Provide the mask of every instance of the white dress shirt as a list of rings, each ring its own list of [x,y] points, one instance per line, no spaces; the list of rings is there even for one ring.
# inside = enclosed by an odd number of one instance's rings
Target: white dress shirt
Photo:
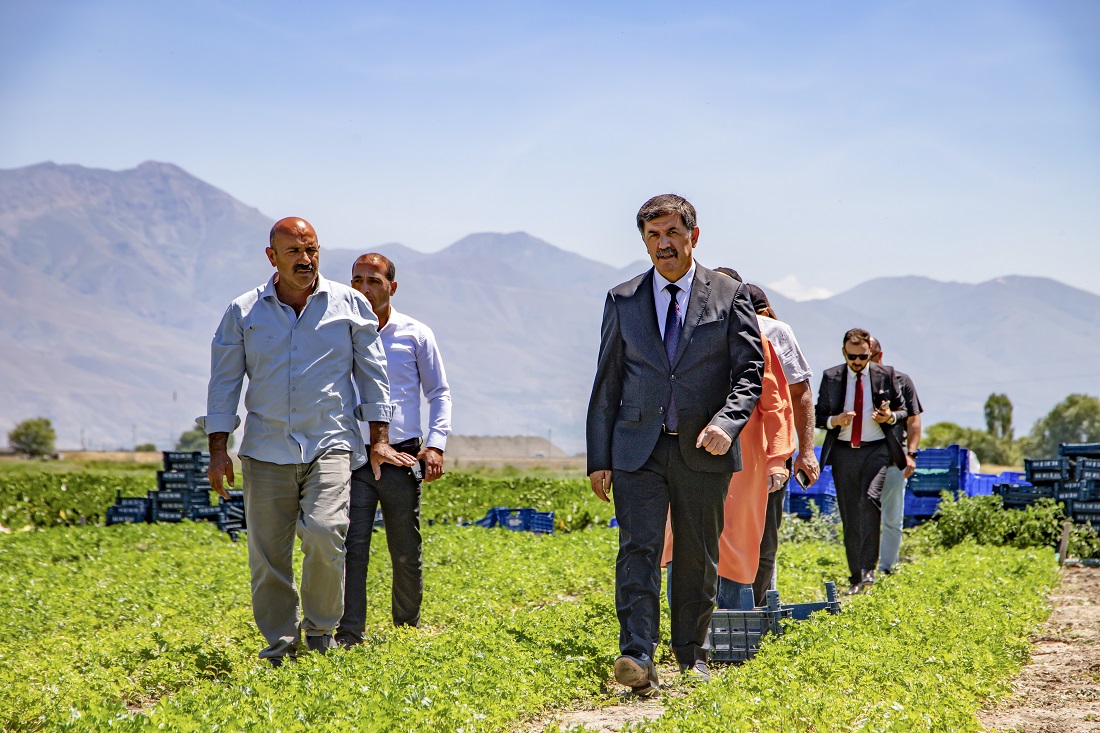
[[[863,414],[861,443],[867,443],[884,439],[885,435],[879,423],[875,422],[872,417],[877,407],[872,401],[869,366],[863,370],[862,388],[863,394]],[[844,412],[854,411],[855,382],[857,373],[852,370],[850,366],[846,369],[847,379],[845,390]],[[840,427],[839,440],[850,441],[855,420],[851,424]],[[827,423],[832,427],[832,417]]]
[[[789,325],[784,322],[757,314],[757,319],[761,331],[771,343],[780,362],[788,384],[797,384],[811,379],[813,375],[812,371]]]
[[[367,300],[352,288],[317,276],[317,284],[300,315],[277,298],[274,279],[232,301],[213,338],[207,414],[196,421],[208,433],[231,432],[241,424],[237,412],[245,375],[249,380],[245,397],[246,421],[239,455],[282,465],[309,463],[327,449],[351,450],[354,467],[366,462],[357,419],[388,422],[392,413],[383,347],[377,331],[377,320]],[[356,388],[363,402],[357,405]]]
[[[654,268],[654,274],[653,283],[657,321],[662,339],[664,338],[665,322],[669,305],[671,301],[671,295],[666,288],[670,284],[674,284],[680,289],[676,296],[680,311],[680,320],[682,326],[685,318],[697,264],[693,260],[689,271],[674,283],[669,281]]]
[[[386,356],[393,415],[388,428],[391,445],[422,436],[421,417],[421,391],[427,400],[429,410],[428,433],[424,446],[445,450],[447,437],[451,431],[451,396],[442,360],[432,330],[424,324],[395,310],[391,307],[389,319],[379,333]],[[362,428],[365,443],[369,438],[369,426],[363,423]]]

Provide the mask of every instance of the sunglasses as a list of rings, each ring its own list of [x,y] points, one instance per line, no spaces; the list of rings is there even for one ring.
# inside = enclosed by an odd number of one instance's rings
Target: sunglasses
[[[858,361],[868,360],[871,355],[869,354],[852,354],[845,352],[846,358],[851,361]]]

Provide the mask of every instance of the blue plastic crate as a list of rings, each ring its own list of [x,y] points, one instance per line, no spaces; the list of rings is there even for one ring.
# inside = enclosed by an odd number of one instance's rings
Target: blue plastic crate
[[[796,621],[807,620],[813,612],[825,611],[830,614],[840,614],[841,608],[837,595],[835,583],[828,581],[825,585],[826,595],[826,601],[797,604],[783,604],[780,608],[791,611],[791,618]]]
[[[810,504],[815,504],[822,515],[831,515],[836,513],[836,497],[831,495],[810,495],[797,493],[788,495],[785,501],[785,512],[807,519],[813,516]]]
[[[958,491],[964,488],[967,474],[957,468],[919,469],[912,474],[908,481],[908,490],[918,496],[938,496],[943,491]]]
[[[495,507],[490,510],[485,518],[474,523],[480,526],[489,528],[497,526],[514,531],[530,531],[536,533],[552,534],[554,527],[554,512],[540,512],[530,508],[523,508]]]
[[[761,609],[741,610],[716,609],[712,613],[709,626],[709,635],[711,648],[710,657],[711,662],[741,662],[749,660],[758,652],[762,638],[768,634],[779,636],[783,634],[782,619],[793,618],[792,610],[781,608],[777,591],[769,591],[767,607]],[[747,604],[752,605],[751,597]]]
[[[911,490],[906,490],[904,497],[904,507],[903,512],[905,517],[927,518],[933,516],[937,510],[941,501],[940,495],[928,496],[921,496],[914,494]]]
[[[919,450],[915,458],[916,470],[926,469],[928,470],[957,468],[966,471],[969,465],[968,450],[955,444],[942,448],[929,448]]]
[[[1068,457],[1071,456],[1080,456],[1096,458],[1100,458],[1100,443],[1064,443],[1059,446],[1059,455]]]
[[[1100,459],[1080,457],[1076,459],[1075,472],[1075,478],[1078,480],[1100,480]]]
[[[836,491],[831,466],[822,466],[820,475],[814,483],[804,489],[797,481],[793,474],[788,482],[787,488],[790,495],[826,495],[835,497]],[[819,461],[820,461],[820,448],[819,446],[814,449]]]
[[[994,485],[999,482],[999,476],[991,474],[981,474],[967,473],[965,479],[965,483],[964,492],[966,496],[987,496],[992,495]]]
[[[1029,485],[1026,479],[1026,472],[1009,471],[1005,471],[999,474],[999,480],[994,483],[1024,485]]]
[[[1032,483],[1049,483],[1069,479],[1070,462],[1068,458],[1058,458],[1056,459],[1025,459],[1025,470],[1028,481]]]

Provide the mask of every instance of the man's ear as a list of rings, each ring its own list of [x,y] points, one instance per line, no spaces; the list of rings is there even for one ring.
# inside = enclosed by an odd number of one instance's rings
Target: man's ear
[[[276,266],[275,255],[275,250],[271,247],[267,247],[265,251],[268,257],[269,261],[272,266]]]

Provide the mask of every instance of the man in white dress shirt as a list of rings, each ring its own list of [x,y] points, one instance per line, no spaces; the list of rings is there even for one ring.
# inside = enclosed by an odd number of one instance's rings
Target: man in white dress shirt
[[[348,647],[362,642],[365,628],[366,608],[366,580],[375,511],[380,504],[393,568],[392,616],[395,626],[419,626],[423,586],[420,522],[421,480],[432,482],[443,474],[445,442],[450,432],[451,396],[439,350],[430,327],[392,308],[391,299],[398,287],[394,263],[379,253],[368,253],[353,263],[351,285],[366,297],[378,319],[382,344],[386,354],[393,411],[389,431],[392,447],[413,462],[413,466],[383,465],[380,471],[355,470],[351,480],[351,521],[346,543],[345,592],[344,612],[335,635],[338,643]],[[429,411],[427,438],[421,429],[421,391],[427,400]]]
[[[249,378],[245,401],[247,416],[241,450],[254,619],[269,645],[259,655],[275,666],[296,655],[303,632],[309,648],[323,653],[333,645],[332,634],[343,607],[344,538],[348,525],[348,487],[351,469],[365,460],[358,420],[370,421],[371,463],[406,461],[389,446],[387,427],[391,413],[385,358],[372,309],[360,295],[346,286],[325,280],[318,272],[319,246],[314,228],[302,218],[288,217],[273,225],[266,254],[276,272],[269,282],[232,301],[214,335],[206,415],[197,419],[208,435],[211,458],[208,473],[212,488],[228,499],[223,480],[233,487],[235,470],[227,451],[227,436],[241,424],[237,412],[245,375]],[[301,619],[293,565],[294,533],[302,539]]]

